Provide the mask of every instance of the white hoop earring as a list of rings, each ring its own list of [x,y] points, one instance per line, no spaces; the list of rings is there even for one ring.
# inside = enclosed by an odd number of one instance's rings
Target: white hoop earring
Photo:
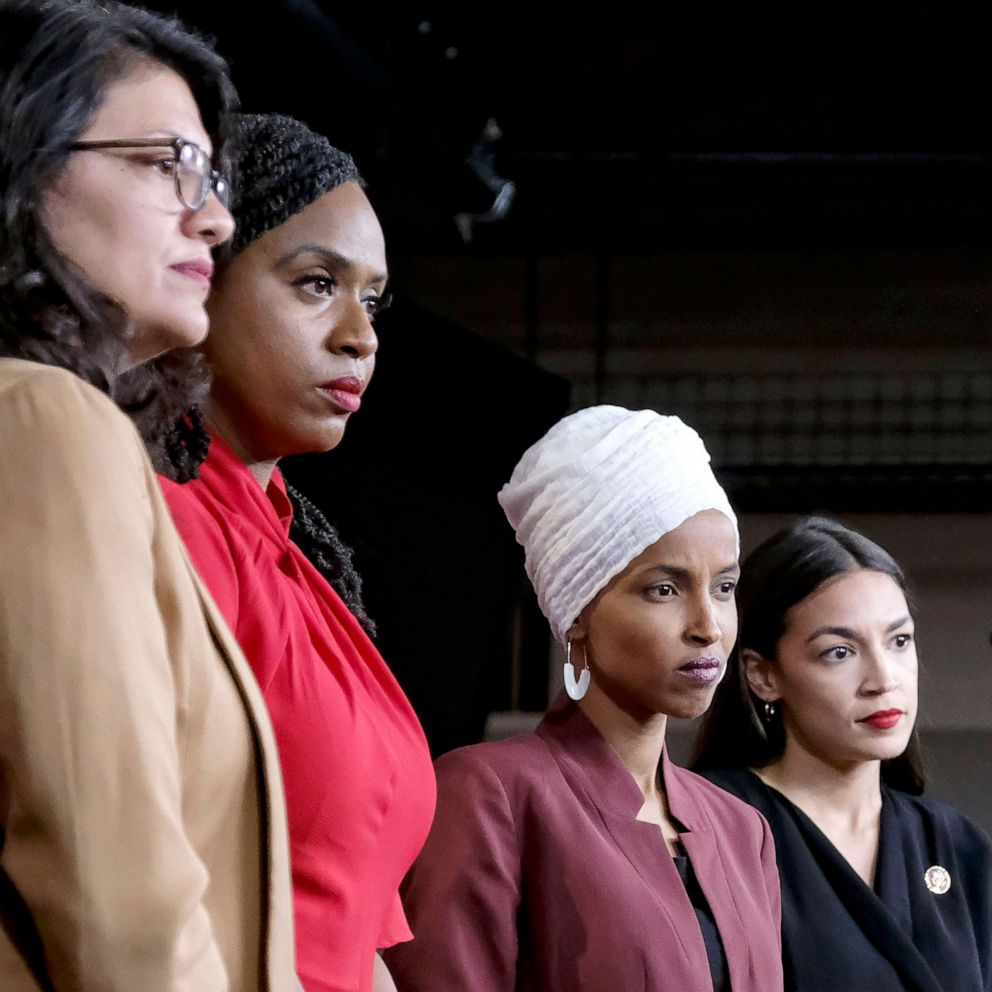
[[[566,638],[566,660],[563,667],[564,683],[567,694],[573,701],[579,701],[585,696],[591,681],[591,674],[588,663],[576,680],[575,669],[571,661],[571,638]]]

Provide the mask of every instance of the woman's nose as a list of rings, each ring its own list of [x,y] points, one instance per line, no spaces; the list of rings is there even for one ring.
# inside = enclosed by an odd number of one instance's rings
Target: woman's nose
[[[235,229],[235,222],[229,210],[220,201],[212,190],[202,208],[197,211],[187,211],[184,225],[191,237],[198,237],[205,241],[211,248],[221,244],[230,239]]]

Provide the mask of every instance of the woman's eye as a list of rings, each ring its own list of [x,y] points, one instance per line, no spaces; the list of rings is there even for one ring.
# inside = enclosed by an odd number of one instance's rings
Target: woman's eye
[[[820,657],[828,661],[841,661],[850,656],[852,652],[850,648],[844,645],[838,645],[821,653]]]
[[[302,277],[294,282],[294,285],[302,288],[311,295],[319,297],[326,297],[331,295],[334,285],[334,281],[326,275],[308,275]]]
[[[907,633],[900,634],[897,634],[893,639],[894,646],[898,649],[904,649],[910,645],[914,639],[913,634]]]
[[[387,291],[380,295],[368,296],[363,302],[370,320],[374,320],[376,316],[380,314],[389,307],[392,301],[392,294]]]
[[[164,176],[171,177],[175,174],[175,158],[171,158],[157,159],[152,162],[152,166]]]
[[[719,583],[719,591],[721,595],[728,597],[733,595],[736,589],[737,584],[736,581],[729,580]]]
[[[665,599],[670,598],[675,595],[675,590],[674,586],[668,583],[664,583],[651,587],[648,591],[649,595],[656,599]]]

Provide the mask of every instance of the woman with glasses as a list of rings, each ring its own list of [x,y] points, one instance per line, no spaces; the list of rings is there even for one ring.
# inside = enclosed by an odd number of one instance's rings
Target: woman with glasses
[[[695,768],[763,813],[774,833],[783,897],[782,924],[785,988],[791,992],[986,992],[992,988],[992,843],[978,827],[949,806],[925,798],[915,738],[918,666],[913,619],[902,569],[884,549],[835,521],[816,517],[803,520],[769,538],[745,559],[739,591],[740,638],[726,678],[702,731]]]
[[[416,715],[372,641],[350,552],[317,509],[287,487],[277,464],[285,455],[334,449],[360,405],[373,372],[378,344],[373,321],[387,301],[387,265],[382,231],[353,160],[296,120],[276,115],[237,117],[233,154],[238,178],[232,205],[238,228],[210,298],[211,333],[203,347],[215,377],[204,413],[212,441],[198,478],[185,485],[163,483],[169,504],[189,552],[251,662],[273,719],[286,785],[293,876],[298,970],[307,992],[366,992],[394,987],[376,951],[411,937],[398,895],[399,883],[423,844],[433,814],[434,782],[429,752]]]
[[[234,98],[222,59],[173,22],[105,0],[1,0],[0,5],[0,811],[0,987],[5,991],[116,989],[168,992],[293,989],[292,921],[283,798],[275,744],[253,675],[183,551],[140,436],[126,413],[139,420],[160,466],[168,467],[174,411],[190,403],[178,365],[150,371],[147,363],[171,349],[197,345],[208,330],[205,302],[213,270],[210,250],[232,235],[233,221],[223,202],[226,186],[209,161],[220,149],[220,120]]]

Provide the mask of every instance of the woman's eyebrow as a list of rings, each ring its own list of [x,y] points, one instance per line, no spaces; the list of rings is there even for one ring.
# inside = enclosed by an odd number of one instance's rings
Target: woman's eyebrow
[[[816,629],[807,639],[806,643],[810,643],[820,637],[828,634],[853,640],[858,638],[858,634],[851,628],[840,626],[825,625]]]
[[[685,568],[677,566],[665,564],[657,564],[646,569],[644,573],[656,573],[670,576],[679,579],[684,579],[690,576],[690,571]]]
[[[650,567],[645,570],[647,572],[657,572],[661,574],[666,574],[676,578],[684,579],[691,576],[692,570],[678,566],[661,563]],[[737,574],[740,570],[739,564],[735,562],[722,567],[716,574],[718,575],[729,574]]]
[[[276,263],[278,267],[284,267],[301,256],[309,254],[317,256],[330,267],[347,268],[355,266],[353,260],[330,248],[319,244],[305,244],[296,247],[279,258]],[[375,273],[369,281],[375,283],[384,283],[388,281],[388,273]]]
[[[853,629],[841,626],[823,626],[815,630],[807,639],[806,643],[810,643],[817,638],[826,634],[829,634],[850,639],[856,639],[860,636]],[[891,633],[903,626],[911,622],[911,617],[907,615],[887,625],[885,629],[885,633]]]

